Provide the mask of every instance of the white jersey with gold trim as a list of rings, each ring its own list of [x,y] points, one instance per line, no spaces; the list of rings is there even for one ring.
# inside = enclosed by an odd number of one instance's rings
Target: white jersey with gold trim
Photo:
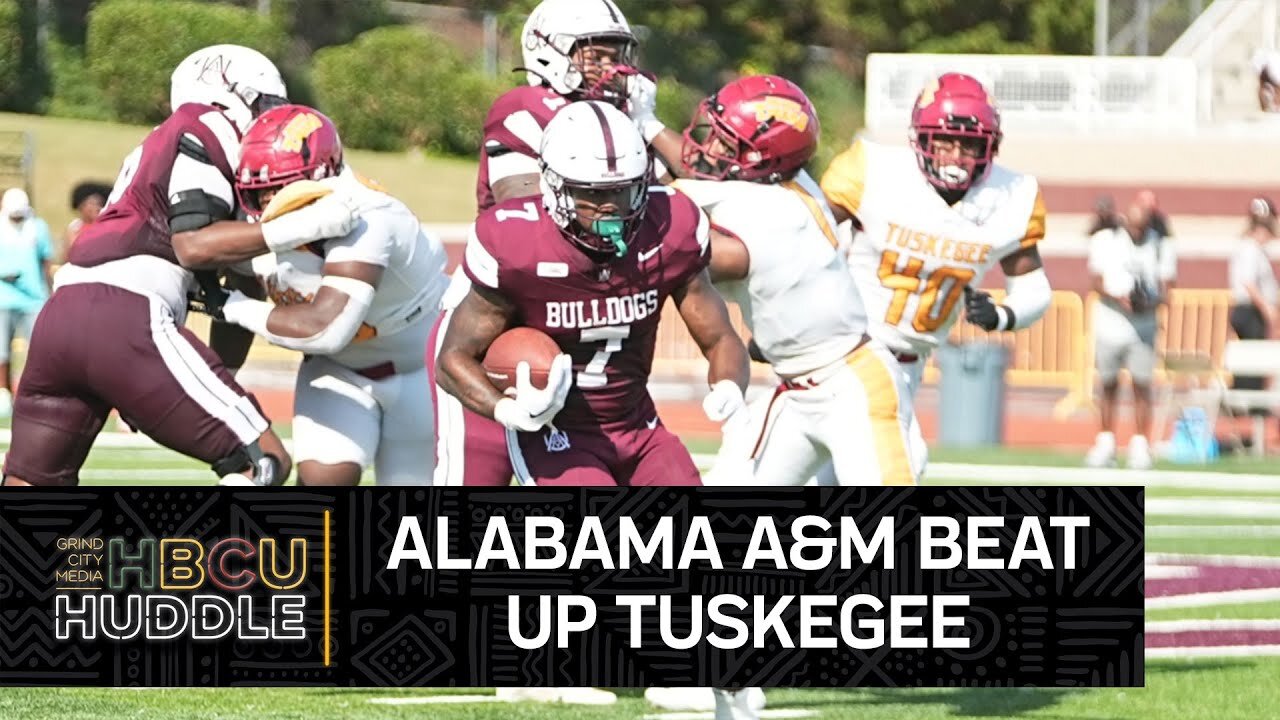
[[[326,262],[362,262],[381,266],[385,269],[367,314],[353,341],[330,358],[342,366],[358,369],[391,361],[401,373],[423,367],[423,347],[449,280],[444,274],[447,258],[441,240],[425,232],[417,218],[408,207],[347,168],[340,176],[322,182],[342,185],[358,202],[360,221],[348,236],[253,259],[253,271],[262,279],[272,300],[278,304],[310,302],[320,287]]]
[[[890,147],[859,140],[835,159],[821,180],[828,202],[857,218],[863,228],[850,248],[849,263],[868,313],[872,335],[897,352],[929,354],[946,336],[961,312],[964,287],[976,284],[993,265],[1018,250],[1032,246],[1043,238],[1046,212],[1037,178],[996,165],[953,206],[947,204],[922,174],[913,151],[906,147]]]
[[[793,180],[777,184],[730,181],[677,180],[672,184],[707,212],[714,227],[738,237],[750,255],[749,275],[743,280],[716,283],[722,294],[739,305],[756,345],[780,376],[804,374],[845,357],[861,340],[867,329],[867,318],[855,284],[849,280],[849,272],[832,214],[823,200],[822,189],[802,170]]]

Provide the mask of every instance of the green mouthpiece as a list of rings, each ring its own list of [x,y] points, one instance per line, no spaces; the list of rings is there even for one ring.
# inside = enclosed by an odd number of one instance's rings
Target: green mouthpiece
[[[608,240],[614,247],[615,257],[623,257],[627,251],[627,243],[623,240],[624,228],[623,220],[615,218],[602,218],[596,220],[592,225],[592,232]]]

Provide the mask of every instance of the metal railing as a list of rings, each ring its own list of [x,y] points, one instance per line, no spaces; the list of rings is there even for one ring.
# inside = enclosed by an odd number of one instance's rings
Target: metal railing
[[[1196,63],[1188,58],[1001,55],[877,54],[870,55],[867,63],[866,128],[873,133],[905,131],[918,93],[929,79],[947,71],[965,72],[983,80],[995,97],[1006,129],[1025,134],[1050,132],[1054,134],[1129,131],[1148,133],[1154,131],[1191,132],[1197,127],[1198,84]]]

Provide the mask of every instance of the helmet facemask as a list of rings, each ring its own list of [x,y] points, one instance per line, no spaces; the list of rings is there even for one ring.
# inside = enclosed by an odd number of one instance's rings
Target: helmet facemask
[[[638,47],[634,36],[618,33],[575,36],[567,34],[545,35],[535,31],[535,37],[563,58],[558,82],[552,82],[552,78],[543,78],[557,91],[564,87],[575,100],[601,100],[623,109],[627,99],[626,77],[634,73]],[[527,69],[537,73],[538,69]],[[551,67],[548,72],[556,72]]]
[[[623,257],[628,253],[632,239],[638,230],[647,208],[649,177],[645,176],[612,183],[587,183],[568,180],[544,165],[542,172],[544,203],[564,235],[596,262],[606,262]]]
[[[702,103],[694,119],[683,133],[682,164],[693,178],[711,180],[741,180],[775,182],[782,179],[749,138],[744,138],[731,130],[718,116],[722,109],[713,95]],[[771,119],[759,123],[755,133],[757,137],[769,129]]]
[[[918,128],[912,139],[912,143],[920,168],[928,181],[936,187],[948,191],[963,191],[985,178],[998,151],[998,138],[996,134],[980,127],[975,120],[967,118],[952,118],[945,127],[929,128]]]

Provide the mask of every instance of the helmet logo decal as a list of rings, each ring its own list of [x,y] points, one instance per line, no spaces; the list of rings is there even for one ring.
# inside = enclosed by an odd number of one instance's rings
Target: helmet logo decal
[[[223,55],[219,54],[207,57],[204,61],[197,78],[198,82],[216,86],[224,86],[228,84],[227,75],[231,61],[224,59]]]
[[[300,152],[306,139],[318,129],[324,126],[321,121],[314,113],[302,113],[290,119],[281,132],[281,148],[286,151],[293,152]]]
[[[755,103],[754,108],[755,119],[759,122],[774,120],[784,123],[802,132],[806,130],[810,120],[802,105],[793,99],[779,96],[768,96]]]
[[[931,78],[921,91],[917,104],[917,108],[923,108],[933,103],[936,94],[940,87],[940,84],[937,78]]]

